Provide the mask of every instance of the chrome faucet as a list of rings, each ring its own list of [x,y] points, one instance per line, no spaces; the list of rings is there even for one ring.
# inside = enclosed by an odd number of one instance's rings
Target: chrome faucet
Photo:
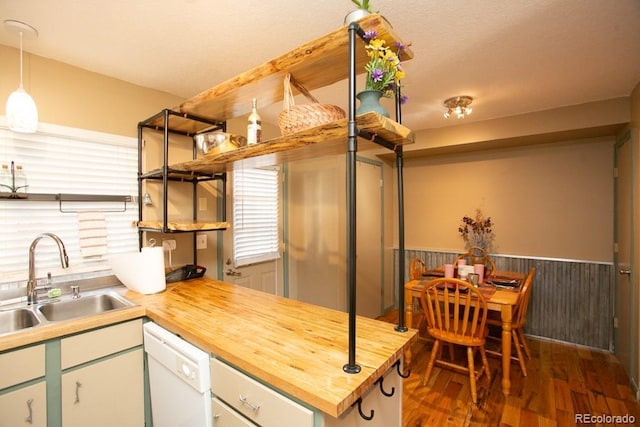
[[[62,268],[69,268],[68,258],[64,244],[58,236],[52,233],[42,233],[35,238],[31,244],[29,250],[29,269],[28,274],[29,276],[27,284],[27,304],[33,304],[37,303],[37,299],[38,291],[45,290],[51,286],[37,286],[37,282],[35,276],[35,250],[38,243],[43,237],[49,237],[55,241],[58,247]]]

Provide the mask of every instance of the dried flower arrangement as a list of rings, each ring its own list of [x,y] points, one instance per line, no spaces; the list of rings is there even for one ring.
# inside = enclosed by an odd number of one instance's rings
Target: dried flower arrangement
[[[488,252],[490,251],[495,237],[492,227],[494,225],[490,217],[485,217],[480,209],[476,209],[475,217],[464,216],[458,229],[459,232],[465,243],[466,250],[472,247],[479,247]]]

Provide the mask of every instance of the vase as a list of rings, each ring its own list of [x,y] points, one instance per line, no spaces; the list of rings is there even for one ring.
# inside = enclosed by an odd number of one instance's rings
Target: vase
[[[388,112],[386,110],[380,103],[380,99],[382,96],[382,92],[377,90],[366,90],[359,92],[356,96],[360,102],[359,106],[356,110],[356,115],[363,114],[369,112],[376,112],[386,117],[390,117]]]
[[[344,19],[344,25],[347,25],[351,23],[359,20],[372,13],[364,9],[356,9],[347,14]]]
[[[348,25],[352,22],[356,22],[365,17],[369,15],[375,13],[379,12],[371,12],[367,10],[363,9],[356,9],[347,14],[344,19],[344,25]],[[381,18],[390,26],[388,27],[394,28],[390,23],[385,17],[381,15]]]

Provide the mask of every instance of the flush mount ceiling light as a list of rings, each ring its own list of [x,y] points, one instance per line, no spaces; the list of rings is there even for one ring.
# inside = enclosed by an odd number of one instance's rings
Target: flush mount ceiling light
[[[463,118],[468,115],[472,113],[472,108],[468,106],[473,102],[473,98],[469,96],[456,96],[448,99],[444,101],[444,105],[448,110],[444,114],[444,118],[449,118],[452,114],[456,115],[458,119]]]
[[[37,38],[38,34],[37,30],[29,25],[19,21],[13,20],[4,20],[4,26],[9,32],[20,35],[20,78],[19,87],[8,97],[6,105],[6,115],[9,128],[13,131],[27,133],[32,133],[36,131],[38,120],[38,113],[36,105],[32,97],[24,90],[23,83],[23,37]]]

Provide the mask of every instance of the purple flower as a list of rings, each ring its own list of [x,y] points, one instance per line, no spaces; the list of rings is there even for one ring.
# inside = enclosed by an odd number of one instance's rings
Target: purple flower
[[[406,50],[407,46],[398,41],[396,41],[395,45],[398,50],[398,51],[402,51]]]
[[[364,34],[363,38],[367,40],[371,40],[377,37],[378,34],[377,31],[373,30],[369,31],[366,31]]]
[[[407,103],[409,98],[407,97],[409,96],[402,95],[400,101],[402,105],[403,103],[403,105]]]
[[[377,68],[375,69],[374,69],[371,75],[371,77],[374,82],[378,82],[382,81],[383,75],[383,70]]]

